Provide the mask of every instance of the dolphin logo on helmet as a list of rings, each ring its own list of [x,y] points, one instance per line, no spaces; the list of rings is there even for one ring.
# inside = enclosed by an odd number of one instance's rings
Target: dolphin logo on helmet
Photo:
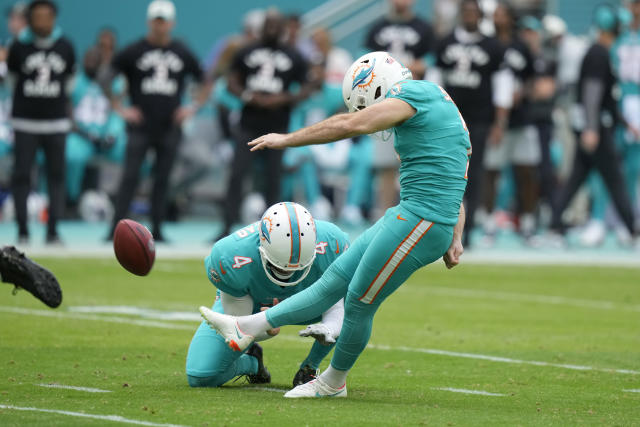
[[[266,240],[269,243],[271,243],[270,232],[271,226],[271,219],[266,217],[261,220],[260,230],[260,234],[261,238]]]
[[[358,86],[364,86],[370,84],[374,76],[373,72],[375,65],[376,60],[374,58],[370,66],[359,70],[358,75],[354,77],[354,80],[352,85],[352,89],[354,89]],[[370,77],[372,78],[367,82],[367,79]]]

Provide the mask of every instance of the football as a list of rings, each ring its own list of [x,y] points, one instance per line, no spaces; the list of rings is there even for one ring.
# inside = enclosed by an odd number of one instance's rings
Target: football
[[[114,252],[119,263],[127,270],[135,275],[144,276],[148,274],[152,268],[155,258],[155,245],[153,237],[149,230],[141,224],[130,219],[124,219],[119,221],[115,229],[113,237]]]

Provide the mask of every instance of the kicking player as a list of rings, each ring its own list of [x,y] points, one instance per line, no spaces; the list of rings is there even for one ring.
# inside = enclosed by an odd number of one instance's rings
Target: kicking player
[[[337,257],[349,247],[348,236],[332,223],[314,220],[306,208],[296,203],[282,202],[271,206],[263,215],[260,222],[249,225],[218,241],[205,261],[205,268],[210,281],[218,289],[215,303],[212,308],[213,312],[239,316],[257,313],[291,296],[313,284]],[[241,348],[227,346],[224,337],[218,334],[203,321],[192,339],[187,356],[186,371],[189,385],[193,387],[218,387],[236,376],[247,375],[250,383],[270,383],[270,374],[263,364],[262,349],[257,343]],[[294,377],[294,386],[307,382],[314,378],[320,363],[331,350],[340,332],[344,311],[343,298],[339,298],[324,309],[309,317],[302,315],[298,324],[312,324],[300,332],[300,336],[311,336],[316,339],[309,354]],[[279,328],[269,328],[253,338],[258,341],[273,337],[279,332]]]
[[[369,340],[374,315],[381,303],[403,283],[414,271],[443,257],[448,269],[456,266],[463,251],[461,240],[464,223],[464,210],[461,202],[467,183],[466,174],[471,148],[466,126],[454,102],[442,88],[432,82],[411,80],[411,73],[385,52],[372,52],[358,59],[348,70],[343,83],[343,98],[352,114],[340,114],[290,134],[268,134],[249,143],[254,149],[279,148],[324,143],[363,134],[383,132],[382,139],[388,139],[391,128],[395,135],[394,147],[400,158],[401,202],[359,237],[348,251],[337,259],[313,285],[280,304],[263,312],[244,317],[225,316],[201,306],[201,314],[226,340],[232,347],[242,350],[248,347],[257,335],[269,329],[316,316],[341,299],[345,298],[344,321],[330,367],[317,378],[286,393],[284,397],[343,397],[347,395],[346,376]]]

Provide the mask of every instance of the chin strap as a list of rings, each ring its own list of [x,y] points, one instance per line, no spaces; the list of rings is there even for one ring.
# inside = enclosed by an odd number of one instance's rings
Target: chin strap
[[[277,279],[284,280],[291,278],[295,272],[294,271],[285,273],[278,272],[273,266],[269,265],[269,269],[270,271]]]

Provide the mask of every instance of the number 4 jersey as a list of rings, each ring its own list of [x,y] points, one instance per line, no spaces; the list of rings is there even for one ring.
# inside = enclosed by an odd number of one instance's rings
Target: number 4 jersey
[[[397,98],[411,105],[417,111],[413,116],[400,125],[394,128],[395,136],[394,147],[400,159],[401,205],[423,219],[445,225],[455,225],[458,219],[460,206],[467,185],[467,171],[471,150],[468,130],[460,112],[446,91],[436,84],[426,81],[404,80],[393,86],[387,94],[387,98]]]
[[[210,254],[205,258],[205,266],[207,275],[212,284],[221,291],[236,297],[250,295],[254,301],[254,312],[258,312],[262,306],[271,306],[274,298],[281,300],[295,294],[308,287],[321,277],[324,272],[335,259],[349,247],[349,237],[339,228],[330,222],[315,220],[317,234],[316,257],[307,277],[297,285],[288,287],[281,287],[269,280],[263,267],[259,253],[259,222],[247,226],[218,241],[213,247]]]

